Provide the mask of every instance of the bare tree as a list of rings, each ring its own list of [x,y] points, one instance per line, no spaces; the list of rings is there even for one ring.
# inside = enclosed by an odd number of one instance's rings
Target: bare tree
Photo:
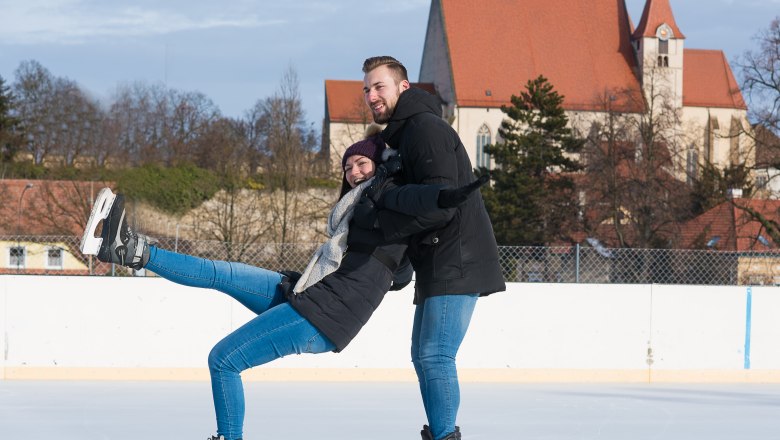
[[[209,123],[202,128],[198,137],[193,140],[191,154],[196,165],[202,168],[212,170],[221,176],[237,176],[244,179],[250,175],[253,170],[249,165],[248,156],[252,153],[248,138],[247,125],[240,120],[228,118],[220,118]]]
[[[748,116],[753,126],[751,130],[747,128],[742,132],[754,140],[756,155],[755,169],[780,169],[780,15],[772,20],[767,28],[759,31],[754,38],[758,50],[747,50],[733,63],[738,67],[742,91],[747,94],[749,107]],[[733,203],[737,207],[746,212],[763,226],[775,244],[780,244],[780,227],[777,222],[746,205]],[[775,178],[780,174],[776,173],[769,178]]]
[[[73,235],[75,231],[81,231],[85,228],[93,203],[98,191],[103,188],[111,185],[107,182],[63,181],[41,180],[36,182],[36,196],[39,200],[29,208],[31,221],[35,222],[41,231],[49,235]]]
[[[100,122],[104,116],[99,104],[85,95],[74,82],[60,80],[55,91],[55,103],[57,107],[54,113],[59,126],[60,138],[54,150],[60,158],[60,162],[66,166],[72,166],[80,159],[86,159],[86,155],[92,156],[94,147],[98,140],[101,126]]]
[[[754,38],[758,46],[758,51],[748,50],[742,56],[738,58],[735,64],[740,70],[740,74],[742,89],[748,96],[750,116],[755,123],[760,124],[772,131],[776,136],[780,136],[780,16],[774,18],[768,27],[758,32]]]
[[[132,165],[139,165],[151,163],[163,163],[167,165],[176,165],[195,161],[193,154],[197,140],[208,128],[211,123],[220,119],[219,111],[210,99],[197,92],[184,92],[168,89],[161,85],[151,85],[139,82],[118,87],[114,94],[109,112],[111,120],[110,126],[119,145],[118,154]]]
[[[614,235],[613,245],[620,247],[628,247],[626,212],[628,202],[627,197],[629,186],[626,164],[634,160],[635,154],[628,118],[633,117],[612,105],[618,100],[615,92],[607,92],[597,100],[602,112],[596,113],[596,119],[590,122],[583,155],[586,172],[580,182],[580,190],[584,191],[587,215],[583,216],[583,222],[588,235],[598,235],[604,224]]]
[[[580,188],[586,193],[586,224],[590,234],[599,236],[611,245],[618,247],[649,248],[665,248],[673,246],[679,223],[690,215],[690,187],[684,182],[685,158],[683,145],[688,144],[681,127],[680,108],[676,106],[662,70],[656,67],[647,67],[642,96],[632,91],[609,91],[598,99],[602,108],[601,116],[591,127],[586,156],[587,171]],[[627,111],[614,107],[615,102],[625,103],[626,108],[639,110]]]
[[[160,109],[164,114],[163,119],[166,123],[161,151],[164,162],[169,165],[175,165],[194,161],[192,152],[199,137],[203,135],[211,123],[217,120],[220,116],[219,111],[210,99],[198,92],[179,92],[171,90],[167,93],[167,98],[164,102],[168,104],[168,108]]]
[[[194,225],[204,238],[210,238],[221,242],[225,249],[226,259],[233,261],[243,261],[246,253],[251,246],[269,239],[273,231],[273,224],[269,219],[267,208],[263,202],[263,198],[259,197],[256,190],[243,189],[233,185],[219,192],[199,209],[194,219]]]
[[[316,145],[316,133],[306,125],[305,115],[299,93],[299,84],[296,72],[291,66],[284,74],[278,91],[271,97],[258,101],[251,113],[255,118],[251,123],[255,135],[253,144],[256,149],[266,188],[276,193],[274,197],[270,197],[270,209],[277,234],[277,242],[282,244],[294,242],[299,238],[295,225],[311,215],[309,208],[299,196],[306,187],[306,178],[315,172],[316,155],[314,149]]]
[[[20,64],[15,73],[16,78],[14,86],[14,91],[19,100],[18,112],[25,137],[25,151],[30,154],[34,164],[38,165],[43,163],[47,156],[52,153],[57,143],[56,139],[60,129],[54,113],[55,103],[55,88],[56,78],[40,64],[34,61],[25,61]]]

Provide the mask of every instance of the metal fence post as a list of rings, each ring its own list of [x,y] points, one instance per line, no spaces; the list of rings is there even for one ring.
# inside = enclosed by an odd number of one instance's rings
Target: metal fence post
[[[575,283],[579,283],[580,279],[580,274],[579,276],[580,268],[580,247],[579,243],[575,243]]]

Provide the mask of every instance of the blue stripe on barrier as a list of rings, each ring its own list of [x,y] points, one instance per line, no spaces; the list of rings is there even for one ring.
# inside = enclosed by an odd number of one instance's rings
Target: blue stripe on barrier
[[[750,354],[751,332],[752,308],[752,287],[748,286],[747,288],[746,303],[746,326],[745,337],[744,360],[744,369],[750,369]]]

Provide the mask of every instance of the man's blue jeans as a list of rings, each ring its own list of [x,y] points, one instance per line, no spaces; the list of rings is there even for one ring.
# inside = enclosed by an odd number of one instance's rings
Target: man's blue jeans
[[[217,424],[217,434],[231,440],[242,438],[243,423],[245,410],[241,371],[260,365],[293,353],[320,353],[335,350],[335,345],[307,320],[288,304],[282,291],[278,287],[283,275],[276,272],[240,263],[217,261],[175,253],[150,246],[150,258],[146,268],[171,281],[188,286],[214,289],[227,294],[258,315],[247,323],[227,336],[214,347],[208,357]]]
[[[430,297],[416,306],[412,335],[411,357],[419,381],[422,399],[433,438],[437,440],[454,431],[460,400],[459,386],[455,361],[458,350],[467,330],[478,298],[478,294],[446,295]]]

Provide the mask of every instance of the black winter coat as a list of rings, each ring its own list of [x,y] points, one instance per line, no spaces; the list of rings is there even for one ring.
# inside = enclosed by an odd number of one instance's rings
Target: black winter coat
[[[347,250],[338,269],[318,282],[296,295],[289,287],[287,297],[290,304],[336,345],[336,352],[342,351],[366,323],[381,302],[393,283],[404,285],[410,281],[411,273],[405,254],[408,246],[409,234],[444,225],[454,213],[455,209],[440,209],[436,204],[437,190],[428,192],[427,199],[418,197],[419,202],[414,211],[406,211],[416,216],[395,213],[390,216],[402,223],[415,225],[389,239],[385,238],[382,232],[371,227],[365,228],[358,226],[355,218],[351,219],[347,242]],[[391,179],[381,186],[378,196],[394,187]]]
[[[437,295],[478,293],[485,295],[506,289],[499,261],[495,236],[480,193],[476,192],[457,208],[452,220],[443,227],[434,231],[416,233],[411,239],[407,253],[416,273],[415,302],[419,303],[426,298]],[[395,111],[382,135],[387,144],[399,150],[402,162],[402,185],[385,193],[382,200],[385,208],[402,212],[408,205],[417,203],[418,191],[413,184],[438,185],[461,187],[476,180],[471,163],[463,145],[454,129],[441,118],[441,106],[438,98],[418,88],[410,88],[400,95]],[[380,212],[379,225],[388,237],[393,237],[411,226]]]

